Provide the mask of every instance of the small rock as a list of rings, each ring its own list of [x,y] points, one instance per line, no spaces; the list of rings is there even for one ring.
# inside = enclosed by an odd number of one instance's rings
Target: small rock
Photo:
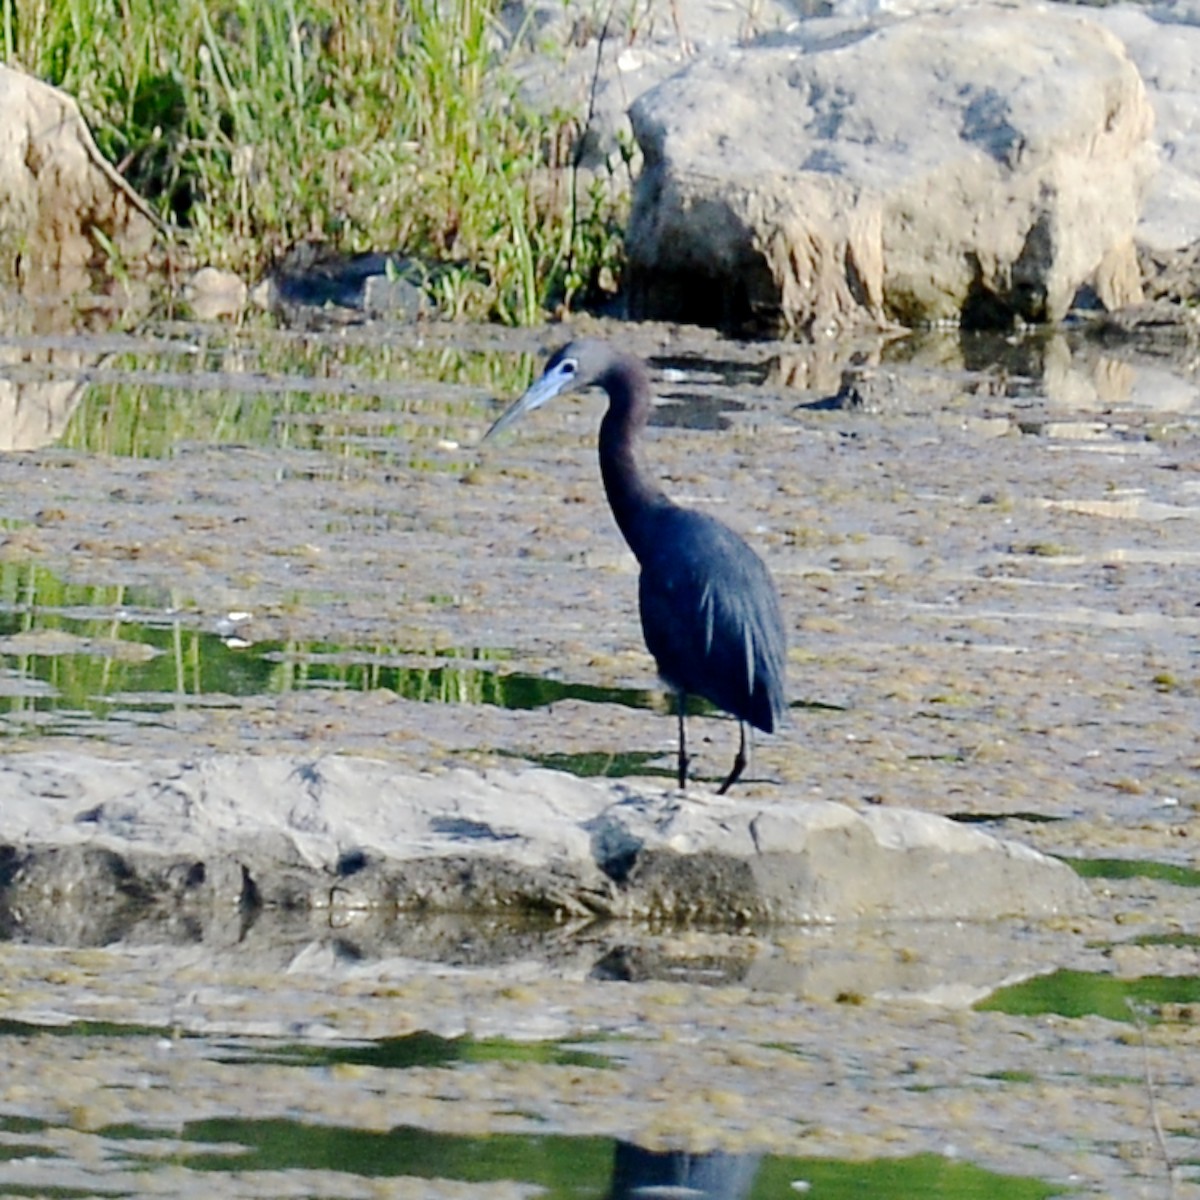
[[[248,288],[244,281],[234,273],[209,266],[200,269],[184,284],[183,297],[198,320],[213,320],[220,317],[239,316],[245,307],[248,295]]]

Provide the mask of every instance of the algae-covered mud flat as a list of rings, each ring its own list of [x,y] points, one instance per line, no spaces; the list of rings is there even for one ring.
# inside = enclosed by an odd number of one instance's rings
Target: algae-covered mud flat
[[[140,913],[133,895],[114,925],[72,906],[82,861],[120,893],[121,875],[102,859],[40,857],[38,917],[13,904],[24,847],[1,829],[0,1189],[10,1194],[631,1195],[637,1187],[689,1184],[708,1195],[1196,1195],[1200,1093],[1193,1076],[1200,925],[1196,879],[1197,410],[1187,363],[1116,356],[1063,338],[993,346],[953,334],[847,351],[725,341],[692,329],[590,325],[650,359],[659,402],[646,443],[647,464],[674,498],[718,514],[758,548],[779,583],[790,637],[790,725],[759,745],[735,798],[749,813],[778,802],[835,801],[865,814],[904,807],[953,818],[1075,862],[1085,902],[1055,918],[694,930],[597,922],[576,913],[529,922],[360,910],[337,899],[362,871],[351,854],[331,877],[327,907],[291,915],[254,904]],[[602,396],[559,400],[495,446],[478,438],[565,333],[363,324],[280,334],[163,323],[134,337],[7,338],[1,375],[14,400],[0,470],[0,720],[8,763],[53,761],[113,761],[353,756],[432,776],[548,767],[659,797],[672,785],[675,726],[637,627],[635,566],[607,512],[594,455]],[[679,803],[702,813],[737,739],[733,722],[705,712],[691,718],[696,789]],[[94,798],[75,809],[76,842],[120,816]]]
[[[635,565],[608,514],[594,456],[602,394],[558,401],[499,444],[477,445],[490,420],[525,383],[554,334],[388,327],[252,336],[175,325],[144,339],[16,343],[26,360],[5,367],[27,419],[39,397],[71,400],[0,459],[6,731],[12,748],[71,738],[142,755],[199,748],[360,752],[417,765],[546,762],[583,774],[670,779],[674,723],[639,635]],[[791,728],[757,745],[748,791],[768,786],[855,804],[906,804],[966,818],[1028,818],[1022,836],[1064,853],[1145,840],[1155,857],[1189,862],[1195,778],[1193,646],[1198,627],[1196,419],[1191,379],[1052,342],[996,355],[948,336],[849,374],[831,353],[724,342],[696,331],[614,326],[608,331],[651,359],[660,402],[647,441],[647,463],[679,501],[720,514],[756,545],[778,580],[789,628]],[[736,736],[726,720],[697,720],[696,770],[715,778]]]

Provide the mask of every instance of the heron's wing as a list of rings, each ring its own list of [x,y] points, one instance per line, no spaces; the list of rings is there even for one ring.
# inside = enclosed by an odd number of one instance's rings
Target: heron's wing
[[[678,508],[657,532],[652,550],[643,557],[639,595],[645,639],[664,679],[679,690],[704,696],[717,706],[770,732],[786,710],[785,684],[786,640],[777,591],[763,562],[740,537],[714,518]]]

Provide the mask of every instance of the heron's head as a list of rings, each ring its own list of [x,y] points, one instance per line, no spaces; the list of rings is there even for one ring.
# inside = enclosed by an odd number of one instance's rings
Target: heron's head
[[[513,424],[526,413],[538,409],[555,397],[597,383],[603,384],[608,373],[620,364],[620,356],[605,343],[597,340],[589,339],[569,343],[557,351],[549,360],[541,376],[497,419],[484,436],[486,440]]]

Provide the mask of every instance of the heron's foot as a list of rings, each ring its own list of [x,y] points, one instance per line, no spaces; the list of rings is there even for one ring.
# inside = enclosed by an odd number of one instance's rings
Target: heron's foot
[[[739,779],[747,764],[746,756],[740,749],[730,772],[717,791],[716,795],[724,795],[735,782]]]
[[[740,735],[739,748],[730,772],[717,791],[717,795],[725,795],[728,790],[741,776],[747,764],[747,749],[745,724],[739,721],[739,731]]]

